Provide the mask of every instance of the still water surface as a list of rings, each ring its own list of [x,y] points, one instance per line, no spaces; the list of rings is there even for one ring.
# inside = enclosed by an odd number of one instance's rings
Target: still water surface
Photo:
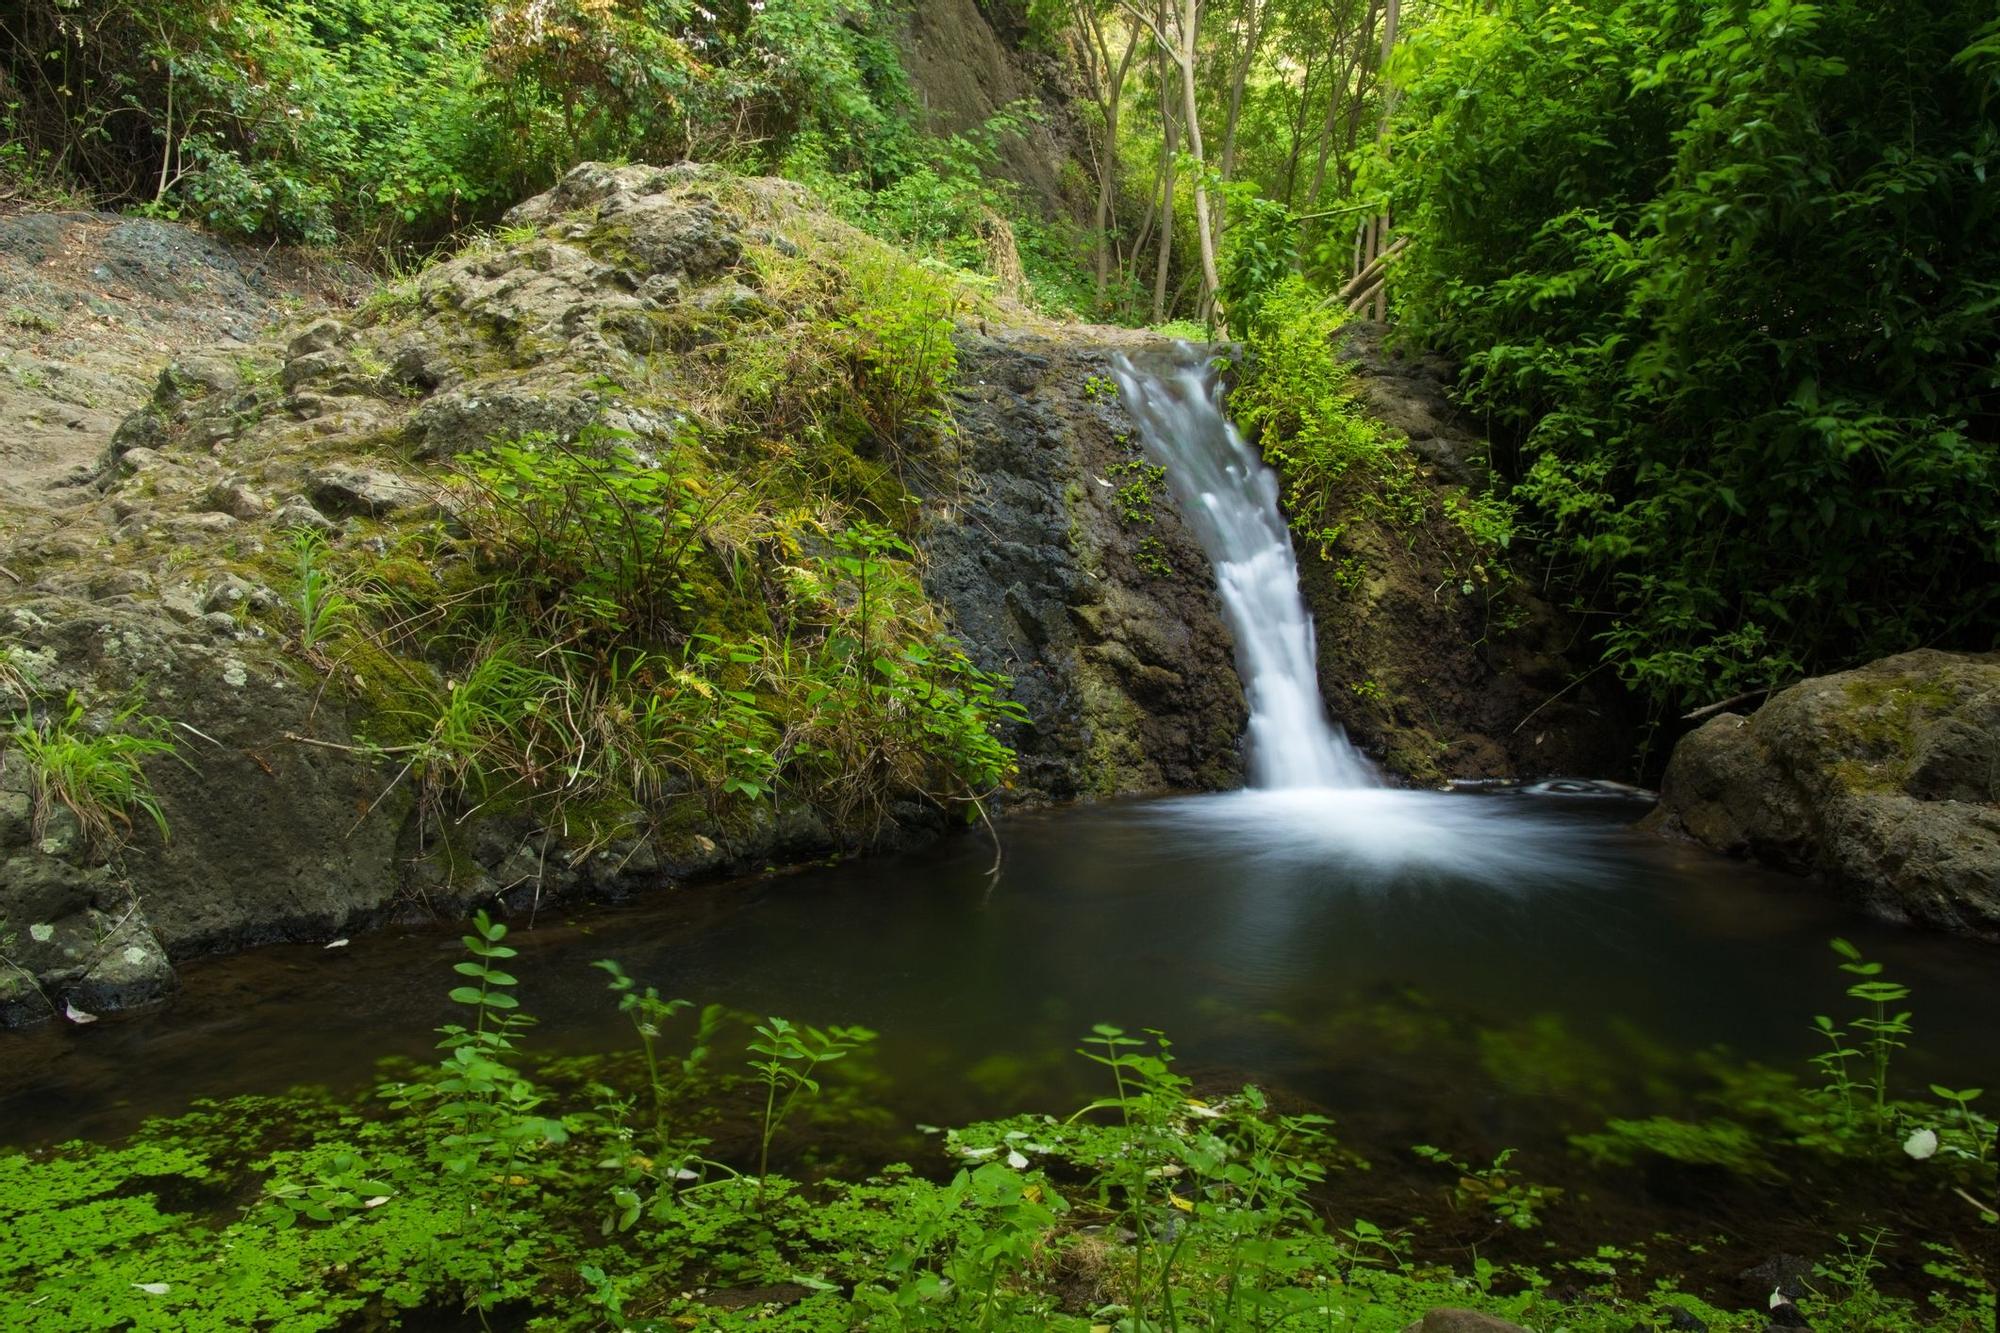
[[[2000,1013],[2000,975],[1992,949],[1872,923],[1782,878],[1629,830],[1643,806],[1627,800],[1510,793],[1446,795],[1359,789],[1343,791],[1260,791],[1060,809],[1003,821],[1004,872],[990,882],[991,844],[969,835],[918,852],[697,889],[542,922],[516,935],[522,998],[544,1049],[612,1049],[630,1036],[590,961],[610,956],[665,993],[818,1023],[861,1023],[878,1030],[888,1109],[904,1123],[948,1123],[1021,1110],[1066,1111],[1095,1091],[1093,1068],[1073,1055],[1077,1037],[1098,1021],[1169,1032],[1188,1071],[1221,1084],[1255,1079],[1326,1105],[1349,1137],[1454,1138],[1469,1150],[1546,1140],[1618,1112],[1674,1111],[1688,1053],[1715,1046],[1793,1070],[1814,1050],[1810,1015],[1850,1010],[1826,940],[1845,934],[1912,987],[1918,1037],[1906,1077],[1989,1086]],[[182,995],[167,1009],[129,1019],[0,1037],[0,1140],[112,1135],[194,1099],[313,1083],[358,1090],[384,1055],[424,1056],[444,1020],[457,932],[406,929],[355,938],[347,947],[288,946],[187,967]]]

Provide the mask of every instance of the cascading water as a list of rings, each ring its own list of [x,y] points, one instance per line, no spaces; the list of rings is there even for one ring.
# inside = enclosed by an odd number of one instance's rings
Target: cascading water
[[[1149,803],[1136,816],[1263,866],[1289,867],[1354,891],[1420,883],[1478,882],[1511,892],[1552,875],[1588,872],[1592,858],[1562,826],[1508,801],[1387,787],[1327,715],[1318,687],[1313,624],[1300,592],[1298,566],[1278,501],[1278,479],[1231,426],[1222,411],[1220,383],[1202,350],[1183,344],[1168,358],[1140,367],[1121,357],[1115,364],[1125,403],[1139,426],[1143,449],[1165,474],[1214,567],[1225,618],[1234,634],[1249,714],[1250,788],[1238,792]],[[1287,919],[1294,907],[1275,900],[1259,908]]]
[[[1157,372],[1143,372],[1121,356],[1114,365],[1125,403],[1139,426],[1142,445],[1155,464],[1160,465],[1214,566],[1224,615],[1234,635],[1247,704],[1251,786],[1267,789],[1355,788],[1377,785],[1371,767],[1327,716],[1318,686],[1313,622],[1300,593],[1298,566],[1285,522],[1278,508],[1278,479],[1230,424],[1221,409],[1221,386],[1200,349],[1181,344],[1172,364]]]

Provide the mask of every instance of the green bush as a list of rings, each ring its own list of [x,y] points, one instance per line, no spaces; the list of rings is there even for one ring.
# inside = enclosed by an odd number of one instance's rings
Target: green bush
[[[734,160],[766,167],[807,134],[825,170],[857,173],[871,187],[893,181],[916,164],[908,87],[889,35],[891,6],[828,0],[500,0],[109,0],[85,7],[63,0],[24,0],[19,21],[0,26],[0,88],[7,92],[0,161],[34,176],[72,179],[109,203],[141,205],[229,232],[316,242],[426,240],[495,212],[586,158]]]
[[[1341,359],[1335,343],[1347,315],[1298,276],[1259,289],[1247,315],[1245,375],[1229,399],[1232,415],[1279,476],[1285,513],[1294,532],[1324,559],[1334,558],[1355,515],[1364,515],[1410,534],[1428,533],[1465,596],[1504,581],[1506,568],[1498,553],[1513,540],[1513,507],[1498,496],[1447,492],[1437,496],[1421,482],[1417,462],[1404,439],[1361,406],[1350,367]]]
[[[32,788],[34,825],[39,835],[58,808],[70,811],[91,851],[110,852],[132,830],[134,814],[144,815],[165,839],[170,831],[141,761],[177,753],[164,718],[142,714],[139,702],[129,704],[102,725],[91,725],[82,702],[71,692],[60,709],[38,718],[32,706],[18,713],[0,736],[0,764],[12,759],[25,770]]]
[[[1387,183],[1399,227],[1416,237],[1396,287],[1409,330],[1462,358],[1466,404],[1516,439],[1515,492],[1544,529],[1551,564],[1615,616],[1603,637],[1607,658],[1659,707],[1721,696],[1925,643],[1990,647],[2000,619],[2000,273],[2000,123],[1993,114],[2000,73],[1990,2],[1556,0],[1449,11],[1412,37]]]

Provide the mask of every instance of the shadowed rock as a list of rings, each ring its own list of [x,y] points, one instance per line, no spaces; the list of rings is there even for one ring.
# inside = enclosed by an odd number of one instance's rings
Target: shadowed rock
[[[1750,717],[1723,712],[1679,742],[1664,778],[1661,805],[1647,822],[1657,829],[1686,836],[1717,850],[1805,873],[1813,872],[1878,915],[2000,941],[2000,653],[1962,654],[1926,650],[1884,659],[1856,670],[1810,679],[1780,693]]]

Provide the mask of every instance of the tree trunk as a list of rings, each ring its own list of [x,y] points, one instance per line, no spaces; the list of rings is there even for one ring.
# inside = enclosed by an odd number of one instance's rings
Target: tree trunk
[[[1317,206],[1323,191],[1337,127],[1343,105],[1357,106],[1363,90],[1359,84],[1354,88],[1352,104],[1348,102],[1349,85],[1356,84],[1358,74],[1365,74],[1365,65],[1380,8],[1380,0],[1370,0],[1367,14],[1349,49],[1340,74],[1329,90],[1326,114],[1322,126],[1314,176],[1305,201],[1304,210],[1310,212]]]
[[[1219,178],[1225,185],[1234,178],[1238,131],[1245,86],[1263,36],[1263,28],[1259,20],[1269,19],[1269,9],[1260,12],[1259,0],[1248,0],[1244,42],[1232,75],[1219,168]],[[1227,229],[1226,198],[1218,201],[1216,216],[1216,238],[1219,246]]]
[[[1105,141],[1099,160],[1099,191],[1096,213],[1097,243],[1096,272],[1096,301],[1101,312],[1105,302],[1111,259],[1111,233],[1116,192],[1116,171],[1118,159],[1118,131],[1123,88],[1139,44],[1140,32],[1134,28],[1124,53],[1109,76],[1105,102]],[[1103,54],[1109,59],[1108,47]]]
[[[1304,129],[1311,98],[1314,77],[1319,69],[1316,57],[1319,49],[1316,43],[1307,50],[1304,75],[1299,94],[1299,101],[1292,119],[1289,148],[1283,174],[1282,202],[1290,209],[1295,194],[1299,162],[1304,146]]]
[[[1394,109],[1395,89],[1387,74],[1397,36],[1400,0],[1387,0],[1387,4],[1378,80],[1382,89],[1382,113],[1378,131],[1378,141],[1386,142]],[[1375,220],[1373,257],[1378,258],[1385,253],[1390,231],[1390,217],[1385,204],[1384,212]],[[1374,317],[1377,322],[1385,322],[1387,313],[1386,270],[1374,302]]]
[[[1162,49],[1159,65],[1160,92],[1163,129],[1160,180],[1160,238],[1156,268],[1153,301],[1153,323],[1164,322],[1174,230],[1177,138],[1165,53]],[[1165,20],[1167,0],[1160,0],[1160,17]]]
[[[1197,231],[1203,277],[1202,306],[1205,317],[1211,314],[1218,278],[1204,155],[1198,112],[1196,69],[1197,50],[1196,46],[1199,0],[1182,0],[1180,69],[1188,145],[1195,172],[1194,188]]]

